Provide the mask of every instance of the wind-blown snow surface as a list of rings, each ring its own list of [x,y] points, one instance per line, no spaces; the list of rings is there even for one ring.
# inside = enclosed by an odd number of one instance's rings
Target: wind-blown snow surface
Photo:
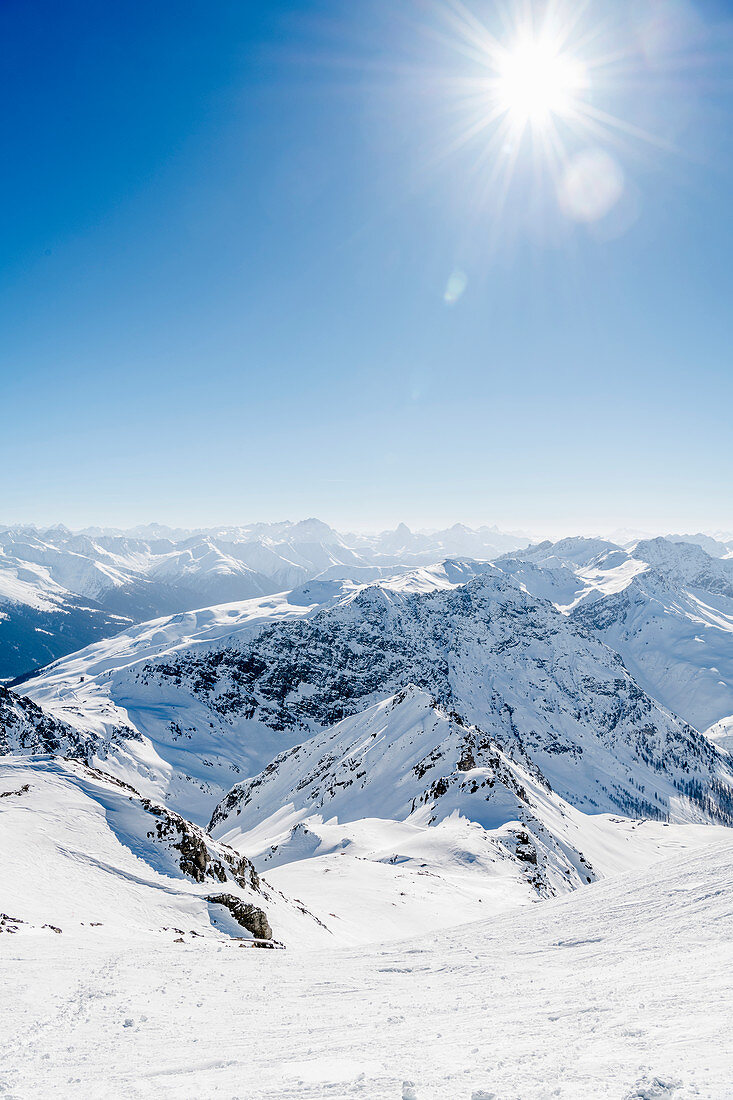
[[[721,842],[627,877],[593,885],[570,896],[430,936],[354,950],[265,952],[241,951],[230,943],[190,939],[183,944],[142,941],[134,945],[88,936],[4,936],[1,956],[3,996],[0,1000],[0,1091],[29,1100],[50,1096],[141,1097],[219,1096],[255,1100],[362,1097],[366,1100],[541,1100],[553,1096],[565,1100],[724,1100],[733,1096],[729,1017],[733,991],[731,895],[733,891],[733,846]]]

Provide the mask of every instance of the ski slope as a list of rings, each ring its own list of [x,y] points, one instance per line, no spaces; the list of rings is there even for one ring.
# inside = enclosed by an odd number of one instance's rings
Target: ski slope
[[[0,1004],[0,1094],[34,1100],[53,1096],[178,1098],[188,1096],[270,1100],[361,1097],[365,1100],[531,1100],[557,1097],[566,1100],[725,1100],[733,1095],[729,1011],[733,998],[732,937],[733,843],[718,843],[647,869],[486,921],[455,927],[440,934],[340,951],[243,951],[231,942],[187,939],[183,944],[94,941],[88,936],[0,936],[0,963],[4,994]]]

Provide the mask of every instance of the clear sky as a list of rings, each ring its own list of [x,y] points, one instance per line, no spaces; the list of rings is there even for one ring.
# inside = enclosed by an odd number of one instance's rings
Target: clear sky
[[[282,0],[276,3],[4,0],[0,8],[3,167],[0,176],[0,366],[2,390],[0,521],[131,524],[153,520],[190,525],[317,516],[343,528],[485,522],[546,532],[634,525],[647,530],[733,529],[733,372],[731,358],[733,267],[733,6],[711,0],[591,0],[572,29],[562,21],[584,5],[552,3],[552,27],[562,31],[562,70],[550,56],[548,112],[524,101],[547,58],[516,72],[518,39],[545,34],[544,5],[436,0]]]

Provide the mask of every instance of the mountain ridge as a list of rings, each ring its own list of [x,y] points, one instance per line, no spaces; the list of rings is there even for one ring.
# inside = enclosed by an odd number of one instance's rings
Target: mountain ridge
[[[618,655],[590,632],[495,566],[447,563],[437,571],[419,571],[369,585],[319,586],[313,602],[255,601],[240,606],[241,624],[230,633],[214,614],[215,631],[196,646],[169,640],[165,629],[149,626],[141,650],[128,647],[125,667],[113,650],[124,638],[92,648],[112,655],[98,663],[92,676],[83,654],[55,666],[22,688],[54,714],[102,736],[129,722],[140,739],[129,743],[121,777],[134,782],[166,783],[173,807],[196,820],[203,819],[206,800],[238,780],[238,771],[253,775],[282,749],[301,741],[412,682],[494,738],[510,756],[540,770],[557,792],[578,806],[661,816],[682,814],[680,798],[695,798],[715,779],[711,797],[722,799],[717,810],[701,802],[701,812],[727,815],[727,761],[704,736],[666,710],[638,686]],[[162,638],[156,655],[149,642]]]
[[[158,527],[114,533],[99,529],[73,533],[62,525],[43,530],[30,527],[0,528],[0,681],[15,678],[102,637],[111,636],[129,623],[284,591],[316,578],[369,580],[435,561],[442,555],[491,557],[523,542],[489,527],[474,531],[457,525],[441,533],[415,535],[406,528],[373,536],[340,534],[321,521],[313,518],[295,523],[257,524],[239,527],[172,531]]]

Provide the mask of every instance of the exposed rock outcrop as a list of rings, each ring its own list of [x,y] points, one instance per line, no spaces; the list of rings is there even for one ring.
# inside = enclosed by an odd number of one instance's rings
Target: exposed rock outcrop
[[[198,883],[210,880],[222,883],[232,880],[245,889],[259,890],[260,882],[257,873],[249,860],[224,844],[214,843],[202,829],[165,807],[144,797],[140,799],[142,807],[155,818],[154,828],[147,833],[150,839],[164,844],[176,853],[181,871]]]
[[[245,903],[240,899],[230,894],[209,895],[206,900],[210,903],[224,906],[240,925],[258,939],[272,940],[272,930],[266,915],[264,911],[255,906]]]

